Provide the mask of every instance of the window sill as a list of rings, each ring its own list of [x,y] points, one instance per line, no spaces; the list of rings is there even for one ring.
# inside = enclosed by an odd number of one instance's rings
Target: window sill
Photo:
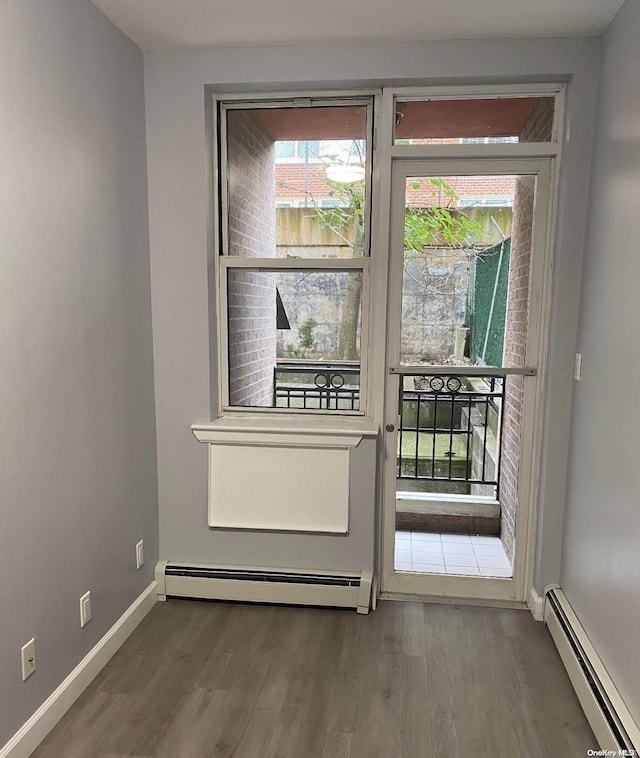
[[[191,425],[191,429],[198,442],[211,444],[272,446],[285,447],[316,447],[349,448],[356,447],[363,438],[377,438],[379,429],[378,425],[361,419],[332,417],[328,418],[268,418],[258,415],[249,417],[243,414],[243,417],[223,417],[208,423]]]

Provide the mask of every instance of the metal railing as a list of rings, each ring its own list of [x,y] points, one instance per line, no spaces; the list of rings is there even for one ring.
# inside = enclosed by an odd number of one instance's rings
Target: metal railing
[[[458,372],[450,374],[404,374],[400,381],[397,470],[397,479],[448,482],[462,482],[472,485],[499,485],[500,457],[500,441],[505,391],[505,377],[501,375],[476,374],[470,373],[461,376]]]
[[[320,410],[359,410],[360,394],[359,382],[360,374],[359,364],[351,362],[291,361],[278,363],[274,369],[273,392],[273,407]]]

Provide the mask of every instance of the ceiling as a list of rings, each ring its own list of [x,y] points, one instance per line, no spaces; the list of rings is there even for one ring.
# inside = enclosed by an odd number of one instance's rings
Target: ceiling
[[[554,36],[596,36],[602,33],[622,5],[624,0],[473,0],[324,0],[320,3],[309,0],[92,0],[107,16],[141,48],[147,50],[193,48],[226,46],[290,44],[331,41],[376,41]]]

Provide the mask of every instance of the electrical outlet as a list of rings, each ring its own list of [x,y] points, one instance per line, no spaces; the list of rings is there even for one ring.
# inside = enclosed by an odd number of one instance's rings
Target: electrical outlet
[[[83,595],[80,599],[80,624],[82,628],[87,625],[90,621],[92,616],[91,605],[91,595],[90,591]]]
[[[33,638],[21,648],[22,680],[25,681],[36,671],[35,644],[35,638]]]
[[[574,363],[574,378],[577,382],[581,380],[582,366],[582,353],[576,353]]]
[[[136,569],[139,570],[143,566],[144,562],[144,553],[143,540],[140,540],[136,545]]]

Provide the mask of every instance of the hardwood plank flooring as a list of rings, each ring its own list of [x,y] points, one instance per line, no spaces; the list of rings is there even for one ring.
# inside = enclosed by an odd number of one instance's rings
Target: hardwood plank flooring
[[[525,611],[414,603],[384,602],[368,617],[348,611],[171,600],[158,604],[34,754],[34,758],[440,758],[512,758],[581,757],[597,746],[547,631]]]

